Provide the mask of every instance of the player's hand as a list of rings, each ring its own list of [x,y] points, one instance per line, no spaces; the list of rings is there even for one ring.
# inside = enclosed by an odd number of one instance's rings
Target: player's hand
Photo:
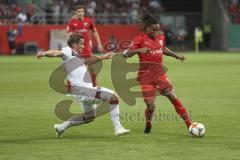
[[[39,59],[45,56],[45,52],[38,52],[36,55],[37,58]]]
[[[116,55],[118,54],[113,52],[107,52],[109,53],[106,53],[102,56],[104,56],[104,59],[111,59]]]
[[[182,60],[180,61],[183,62],[186,60],[186,59],[184,55],[177,55],[176,59]]]

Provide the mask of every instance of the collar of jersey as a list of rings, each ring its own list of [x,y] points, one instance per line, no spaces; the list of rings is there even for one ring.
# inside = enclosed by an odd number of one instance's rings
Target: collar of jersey
[[[77,57],[81,58],[81,57],[76,51],[71,48],[72,52],[72,56],[73,55]]]

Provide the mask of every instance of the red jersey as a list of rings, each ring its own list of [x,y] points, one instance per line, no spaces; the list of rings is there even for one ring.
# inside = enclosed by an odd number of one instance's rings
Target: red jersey
[[[158,78],[165,73],[162,65],[163,55],[163,50],[165,46],[165,36],[163,35],[159,35],[154,38],[155,39],[150,38],[147,34],[141,34],[134,39],[130,48],[130,50],[132,50],[145,47],[150,49],[151,50],[146,53],[139,53],[138,55],[140,63],[140,65],[138,73],[138,80],[145,79],[153,80],[154,78]]]
[[[92,54],[92,50],[90,45],[89,38],[88,34],[89,30],[94,30],[95,28],[95,26],[92,19],[87,17],[84,17],[84,19],[79,21],[77,18],[74,18],[69,21],[67,28],[67,32],[78,32],[82,34],[83,36],[84,42],[84,46],[85,46],[82,53],[81,52],[81,56],[90,56]]]

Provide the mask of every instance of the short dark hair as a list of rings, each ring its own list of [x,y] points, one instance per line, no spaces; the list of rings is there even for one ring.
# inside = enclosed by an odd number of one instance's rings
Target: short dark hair
[[[140,18],[141,22],[141,23],[143,26],[144,31],[145,29],[153,24],[159,24],[159,22],[158,18],[154,16],[151,14],[145,14]]]
[[[77,11],[79,9],[84,9],[84,6],[82,5],[76,5],[78,6],[74,7],[74,10]]]
[[[70,47],[72,47],[73,44],[77,44],[84,38],[82,36],[74,34],[71,34],[67,41],[67,45]]]

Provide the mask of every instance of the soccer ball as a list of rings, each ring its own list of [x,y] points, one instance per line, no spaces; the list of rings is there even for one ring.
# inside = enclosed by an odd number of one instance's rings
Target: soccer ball
[[[203,137],[205,133],[205,128],[203,124],[198,122],[193,122],[189,128],[189,132],[192,136],[197,137]]]

